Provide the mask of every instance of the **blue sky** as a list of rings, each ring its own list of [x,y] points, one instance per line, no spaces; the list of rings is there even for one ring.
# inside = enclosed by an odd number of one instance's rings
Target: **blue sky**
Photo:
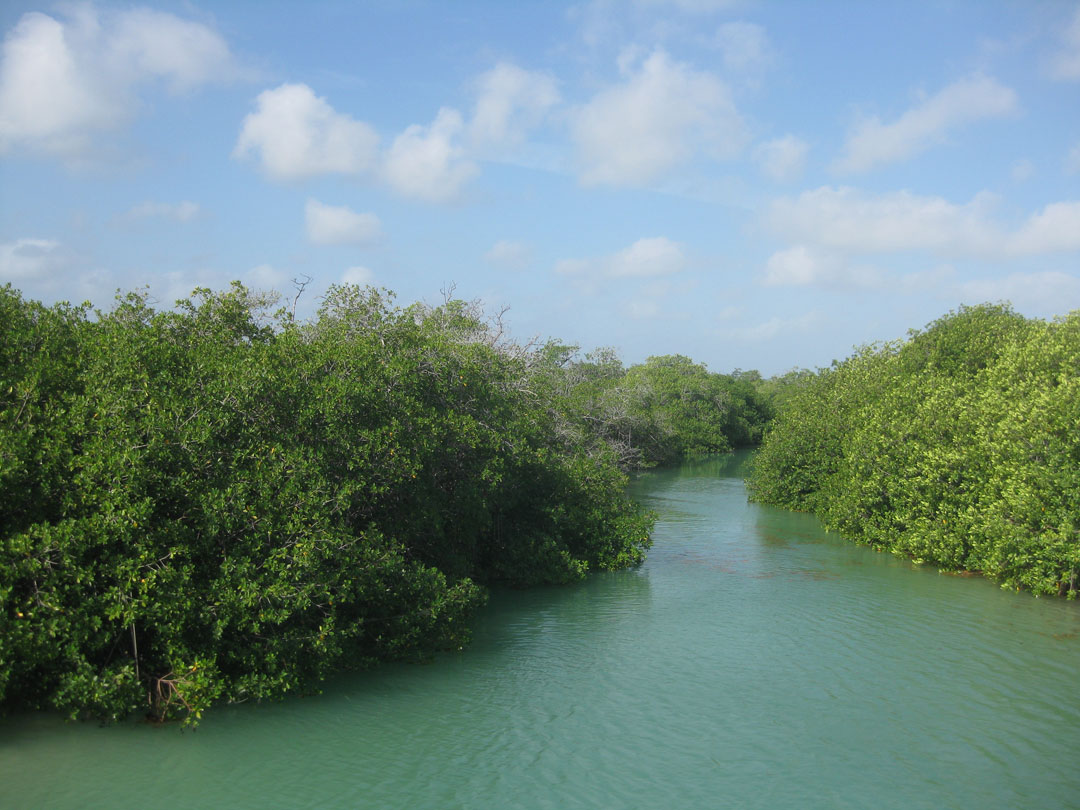
[[[505,314],[515,338],[554,337],[584,347],[614,346],[628,364],[654,354],[685,353],[716,371],[756,368],[766,374],[827,365],[862,343],[899,337],[960,305],[1008,299],[1027,316],[1051,317],[1080,307],[1080,5],[1075,2],[756,2],[733,0],[598,0],[594,2],[258,2],[41,5],[8,1],[0,9],[0,277],[33,298],[110,305],[115,290],[147,286],[163,307],[199,286],[225,287],[231,279],[290,292],[293,278],[312,277],[298,311],[309,314],[332,282],[370,283],[396,291],[399,303],[440,302],[444,288]]]

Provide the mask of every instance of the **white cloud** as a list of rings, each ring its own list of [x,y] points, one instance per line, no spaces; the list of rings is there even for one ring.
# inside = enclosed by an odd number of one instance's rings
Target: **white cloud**
[[[989,224],[988,215],[994,199],[988,195],[977,196],[968,204],[956,205],[942,198],[918,196],[906,191],[876,195],[864,193],[849,187],[822,187],[801,193],[797,198],[781,198],[772,203],[768,216],[770,224],[775,231],[794,242],[856,252],[881,253],[924,249],[952,253],[982,254],[995,251],[994,230]]]
[[[121,98],[109,94],[82,69],[66,40],[64,24],[43,14],[25,14],[5,39],[0,67],[0,148],[5,150],[15,144],[24,143],[49,151],[72,154],[83,149],[88,132],[116,128],[127,117],[128,108]]]
[[[767,262],[762,282],[767,286],[823,286],[869,288],[882,288],[888,281],[881,269],[868,266],[850,264],[842,254],[831,253],[814,247],[800,244],[773,254]]]
[[[1050,58],[1049,66],[1051,75],[1057,79],[1066,80],[1080,80],[1080,5],[1078,5],[1073,14],[1071,22],[1061,33],[1061,46]]]
[[[256,110],[246,116],[232,156],[240,159],[256,152],[261,160],[263,170],[273,179],[287,181],[298,180],[329,173],[359,174],[373,169],[377,156],[378,136],[368,124],[339,113],[323,98],[317,97],[306,84],[284,84],[274,89],[265,91],[256,98]]]
[[[463,187],[479,172],[472,158],[479,154],[497,156],[522,145],[529,130],[540,124],[559,98],[555,80],[546,74],[528,71],[503,61],[476,79],[477,102],[468,127],[457,109],[441,107],[430,126],[412,125],[401,131],[386,150],[379,150],[379,136],[370,125],[338,111],[305,84],[285,84],[258,95],[254,110],[245,118],[233,152],[234,158],[256,157],[267,175],[278,181],[296,181],[324,174],[367,175],[404,197],[441,204],[458,199]]]
[[[762,143],[755,148],[753,156],[765,175],[778,182],[795,180],[802,173],[809,148],[808,144],[791,134]]]
[[[760,71],[772,65],[775,60],[775,53],[763,26],[743,21],[724,23],[719,28],[716,35],[716,42],[721,52],[726,69],[740,73]]]
[[[789,285],[802,286],[816,283],[832,275],[834,261],[825,258],[819,253],[804,245],[797,245],[772,255],[767,263],[763,282],[768,286],[785,286]]]
[[[903,274],[894,274],[875,266],[853,262],[843,252],[833,252],[816,247],[800,244],[774,253],[767,262],[761,280],[762,285],[776,287],[809,287],[888,291],[910,294],[940,288],[953,273],[951,266],[945,265]]]
[[[944,255],[960,255],[986,258],[1033,255],[1080,250],[1080,201],[1055,202],[1030,215],[1016,227],[1008,228],[992,218],[996,197],[979,193],[967,204],[954,204],[940,197],[919,196],[906,191],[872,195],[847,187],[822,187],[791,198],[782,198],[773,202],[767,217],[773,230],[794,242],[859,253],[881,253],[925,250]]]
[[[127,212],[125,216],[130,219],[141,219],[158,217],[183,222],[191,221],[201,213],[200,205],[190,201],[183,201],[175,204],[146,201],[136,205]]]
[[[516,146],[522,143],[528,130],[539,124],[550,109],[559,102],[560,97],[555,80],[547,74],[527,71],[512,64],[502,62],[476,79],[478,97],[468,132],[471,140],[477,147],[498,149]]]
[[[290,280],[288,274],[283,270],[264,263],[253,268],[245,274],[245,280],[249,286],[260,289],[282,290],[286,283]]]
[[[340,283],[345,284],[350,284],[362,286],[366,286],[371,285],[374,281],[374,273],[368,268],[361,266],[354,266],[346,269],[342,274],[340,279]]]
[[[143,74],[168,79],[175,90],[186,90],[203,83],[218,81],[237,72],[227,45],[218,33],[201,24],[179,18],[171,14],[147,8],[134,8],[117,15],[110,39],[113,58]]]
[[[60,243],[54,240],[34,238],[21,238],[12,242],[0,244],[0,280],[19,283],[25,281],[40,281],[46,279],[65,266],[67,261],[60,251]]]
[[[1033,177],[1035,173],[1035,165],[1028,159],[1024,158],[1016,162],[1011,169],[1011,176],[1014,181],[1020,183],[1025,182]]]
[[[1012,90],[986,76],[975,75],[957,81],[903,113],[895,122],[886,124],[875,117],[861,121],[848,136],[843,155],[834,163],[834,168],[843,172],[862,172],[883,164],[903,160],[945,140],[946,134],[951,130],[976,121],[1008,115],[1017,110],[1017,96]]]
[[[441,108],[431,126],[412,125],[405,129],[381,156],[378,149],[379,136],[368,124],[336,111],[324,98],[318,96],[305,84],[285,84],[261,93],[256,100],[256,110],[245,118],[233,155],[240,159],[256,152],[264,170],[274,180],[299,180],[323,174],[373,175],[402,196],[430,202],[448,202],[457,197],[463,185],[477,173],[477,167],[466,158],[465,151],[459,142],[464,126],[460,112],[450,108]]]
[[[1020,228],[1005,238],[1005,249],[1011,254],[1022,255],[1074,251],[1080,250],[1080,200],[1070,202],[1058,202],[1047,205],[1040,211],[1029,216]]]
[[[588,278],[602,277],[611,278],[652,278],[666,276],[679,272],[685,268],[687,260],[681,245],[664,237],[641,238],[629,246],[609,256],[591,259],[564,259],[555,264],[555,273]]]
[[[759,324],[746,327],[731,327],[720,330],[720,334],[745,342],[757,342],[770,340],[787,333],[799,333],[815,330],[821,326],[822,317],[816,310],[794,318],[773,317]]]
[[[624,82],[602,91],[572,115],[572,132],[578,148],[581,182],[585,185],[636,186],[650,183],[674,167],[688,161],[701,151],[716,159],[732,157],[745,143],[745,128],[726,85],[713,74],[695,71],[685,65],[674,62],[663,51],[657,50],[642,63],[638,71],[628,76]]]
[[[1071,148],[1066,157],[1065,164],[1065,169],[1068,174],[1080,173],[1080,141]]]
[[[499,240],[484,255],[485,260],[492,265],[501,269],[510,270],[523,270],[531,263],[533,255],[531,247],[523,243],[504,240]]]
[[[958,287],[960,293],[970,303],[1005,300],[1009,301],[1019,308],[1047,316],[1065,313],[1080,307],[1080,277],[1057,271],[1030,273],[1015,273],[1003,278],[978,280],[961,283]]]
[[[381,222],[376,215],[368,213],[357,213],[345,206],[331,206],[309,198],[305,207],[305,220],[307,236],[313,243],[325,245],[336,245],[347,244],[358,245],[369,244],[379,239],[382,235]]]
[[[447,202],[457,197],[463,185],[477,173],[477,167],[465,158],[464,151],[457,141],[463,130],[463,122],[459,111],[449,108],[441,108],[431,126],[412,125],[396,138],[386,156],[382,171],[383,178],[392,189],[403,196],[431,202]]]
[[[85,155],[93,143],[93,135],[118,129],[134,116],[137,105],[135,88],[156,79],[165,80],[173,90],[189,90],[202,84],[236,78],[240,73],[224,39],[209,27],[162,12],[138,7],[101,15],[89,4],[70,6],[63,20],[37,12],[25,13],[4,38],[0,60],[0,152],[19,145],[73,159]]]
[[[612,277],[647,277],[664,276],[679,272],[686,266],[686,259],[681,245],[663,237],[639,239],[631,245],[613,255],[608,261],[607,274]]]

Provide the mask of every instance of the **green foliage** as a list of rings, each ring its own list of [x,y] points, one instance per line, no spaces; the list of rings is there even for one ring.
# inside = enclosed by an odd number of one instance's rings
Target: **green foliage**
[[[466,303],[395,308],[386,292],[333,287],[310,324],[267,311],[273,302],[236,285],[223,294],[201,289],[173,311],[156,312],[143,294],[128,294],[109,312],[25,302],[9,285],[0,290],[0,696],[3,706],[42,706],[115,720],[141,708],[160,718],[179,716],[193,722],[213,701],[268,698],[309,687],[330,672],[392,659],[412,659],[466,643],[469,618],[485,598],[484,582],[523,584],[572,581],[588,572],[637,564],[648,546],[652,517],[627,498],[615,455],[569,429],[555,346],[532,350],[507,343]]]
[[[576,347],[549,345],[549,364],[554,367],[556,399],[561,408],[561,430],[577,442],[591,444],[598,451],[613,453],[620,467],[629,470],[671,463],[697,455],[725,452],[758,444],[772,411],[768,396],[759,392],[757,372],[728,375],[709,372],[706,367],[680,355],[653,357],[626,370],[611,350],[603,350],[576,361]]]
[[[801,384],[784,403],[753,464],[748,482],[753,499],[819,514],[826,525],[857,540],[951,570],[978,570],[1010,587],[1024,587],[1038,594],[1077,595],[1080,584],[1080,405],[1080,311],[1050,323],[1026,319],[1004,306],[982,305],[947,315],[901,343],[868,348]]]

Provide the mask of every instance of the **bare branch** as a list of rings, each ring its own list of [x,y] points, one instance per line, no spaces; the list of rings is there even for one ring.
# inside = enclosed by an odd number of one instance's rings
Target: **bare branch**
[[[300,277],[292,279],[292,282],[297,291],[292,301],[290,314],[295,319],[295,312],[298,300],[312,280],[310,275],[304,274],[301,281]]]

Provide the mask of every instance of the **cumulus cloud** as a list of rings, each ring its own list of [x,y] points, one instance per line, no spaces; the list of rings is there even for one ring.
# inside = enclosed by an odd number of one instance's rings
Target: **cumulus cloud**
[[[555,80],[547,74],[527,71],[512,64],[502,62],[478,78],[475,85],[478,95],[472,119],[469,125],[469,138],[478,148],[499,150],[520,145],[524,140],[528,130],[538,125],[550,109],[561,100]]]
[[[308,199],[305,208],[305,220],[307,236],[314,244],[331,245],[365,245],[378,240],[382,235],[382,226],[378,217],[370,213],[356,213],[346,206],[331,206],[314,199]]]
[[[140,74],[159,77],[169,81],[175,90],[187,90],[204,83],[220,80],[237,72],[227,44],[219,34],[202,24],[182,19],[168,13],[147,8],[133,8],[116,15],[110,38],[112,58]]]
[[[84,147],[88,133],[117,127],[126,119],[129,106],[118,97],[109,95],[99,81],[83,71],[65,36],[65,24],[43,14],[31,13],[25,15],[5,39],[0,67],[0,148],[5,150],[16,144],[23,143],[57,153],[73,153]]]
[[[672,61],[664,51],[656,50],[621,83],[602,91],[572,115],[572,134],[577,146],[581,181],[584,185],[639,186],[652,182],[674,167],[688,161],[701,151],[715,159],[729,158],[740,150],[746,139],[744,124],[732,100],[728,87],[712,73],[695,71],[683,64]]]
[[[368,268],[361,266],[353,266],[344,270],[340,278],[340,283],[345,284],[351,284],[361,286],[370,286],[374,281],[374,273]]]
[[[670,275],[683,269],[686,264],[686,258],[681,245],[664,237],[639,239],[631,245],[613,255],[608,262],[607,274],[613,277],[649,277]]]
[[[1030,273],[1015,273],[1003,278],[976,280],[961,283],[958,287],[960,294],[970,302],[1007,300],[1020,308],[1046,315],[1062,314],[1080,306],[1080,277],[1057,271]]]
[[[946,87],[905,112],[893,123],[884,123],[875,116],[861,121],[848,136],[843,154],[833,165],[840,172],[863,172],[880,165],[905,159],[921,152],[933,145],[944,141],[949,131],[976,121],[1009,115],[1016,111],[1018,104],[1015,92],[987,76],[975,75],[960,80]]]
[[[292,181],[330,173],[359,174],[370,170],[376,165],[379,137],[368,124],[339,113],[323,98],[317,96],[306,84],[287,84],[260,93],[255,102],[256,110],[245,117],[233,154],[237,159],[256,154],[266,174],[275,180]]]
[[[828,256],[805,245],[797,245],[773,254],[767,262],[763,282],[766,286],[805,286],[834,278],[838,264],[834,257]]]
[[[556,264],[555,271],[562,275],[592,277],[621,278],[655,278],[677,273],[685,268],[687,261],[682,245],[663,237],[641,238],[629,246],[609,256],[591,259],[564,259]]]
[[[504,240],[499,240],[484,255],[485,260],[490,264],[498,268],[506,270],[523,270],[531,263],[533,254],[532,248],[524,243]]]
[[[263,92],[255,99],[255,109],[246,116],[233,151],[233,158],[255,158],[269,178],[279,181],[297,181],[328,174],[364,176],[381,183],[403,197],[434,203],[450,202],[459,197],[462,189],[479,171],[472,158],[483,155],[496,156],[521,146],[530,130],[539,124],[560,99],[555,80],[544,73],[528,71],[504,61],[475,79],[476,104],[468,126],[459,110],[441,107],[431,125],[412,124],[395,137],[388,148],[380,149],[380,137],[370,125],[337,110],[305,84],[289,83]]]
[[[1052,202],[1010,227],[995,217],[996,197],[986,194],[977,195],[967,204],[955,204],[938,197],[926,197],[904,192],[874,195],[852,189],[823,187],[792,198],[776,199],[769,210],[768,223],[772,230],[792,243],[769,258],[760,277],[766,286],[839,286],[912,291],[939,286],[952,271],[949,266],[903,275],[892,275],[868,264],[859,257],[920,252],[936,256],[997,260],[1080,252],[1080,201]]]
[[[460,139],[464,126],[460,112],[451,108],[441,108],[431,126],[412,125],[396,138],[386,155],[382,171],[384,180],[396,192],[403,196],[430,202],[447,202],[457,197],[461,189],[478,171],[477,166],[466,158]]]
[[[281,290],[290,280],[288,273],[265,262],[253,268],[245,274],[245,280],[249,286],[259,289]]]
[[[753,156],[763,173],[774,181],[783,182],[797,179],[802,173],[809,148],[808,144],[791,134],[759,144],[755,149]]]
[[[948,264],[924,270],[901,274],[891,273],[881,268],[859,262],[854,262],[844,253],[825,250],[815,246],[795,245],[773,254],[767,262],[761,278],[762,285],[777,287],[812,287],[869,290],[889,290],[908,294],[937,288],[954,272]]]
[[[772,65],[775,60],[775,53],[763,26],[743,21],[723,23],[716,33],[716,42],[728,70],[741,73],[760,71]]]
[[[190,201],[184,201],[177,203],[167,203],[146,201],[132,207],[124,216],[129,219],[163,218],[181,222],[187,222],[193,220],[202,212],[199,205]]]
[[[1080,250],[1080,201],[1050,203],[1040,211],[1029,216],[1019,229],[1004,238],[1004,247],[1007,252],[1017,255],[1026,255]]]
[[[791,198],[782,198],[773,202],[768,213],[768,221],[773,230],[793,242],[857,253],[882,253],[924,250],[943,255],[956,255],[986,258],[1035,255],[1080,250],[1080,201],[1055,202],[1030,215],[1017,226],[1010,228],[993,218],[997,198],[986,193],[977,195],[968,203],[956,204],[935,196],[921,196],[904,191],[881,194],[868,194],[849,187],[822,187]]]
[[[325,174],[370,175],[379,179],[400,195],[430,202],[448,202],[458,195],[462,186],[477,173],[476,166],[466,159],[460,139],[464,126],[460,112],[450,108],[442,108],[430,126],[412,125],[399,134],[388,150],[380,155],[378,134],[368,124],[336,111],[324,98],[317,96],[306,84],[284,84],[257,96],[255,110],[245,118],[233,155],[240,159],[255,153],[267,175],[278,181],[295,181]]]
[[[137,104],[136,88],[160,79],[173,90],[189,90],[207,83],[232,79],[241,74],[224,39],[212,28],[159,11],[139,7],[101,14],[91,5],[72,5],[62,19],[37,12],[25,13],[5,37],[0,58],[0,153],[19,145],[71,159],[83,156],[92,145],[94,135],[123,127],[135,114]]]
[[[847,187],[833,188],[828,186],[804,192],[795,198],[782,198],[773,202],[768,213],[769,223],[776,232],[795,242],[853,251],[874,253],[924,249],[946,252],[981,253],[995,250],[990,243],[994,233],[988,222],[988,215],[996,200],[988,195],[982,195],[963,205],[953,204],[940,197],[919,196],[906,191],[875,195]]]
[[[1080,80],[1080,5],[1078,5],[1073,14],[1070,22],[1061,33],[1060,37],[1061,41],[1060,45],[1050,57],[1049,66],[1051,75],[1056,79],[1075,81]]]
[[[36,281],[49,277],[68,263],[60,251],[60,243],[54,240],[35,238],[21,238],[11,242],[0,244],[0,279],[13,282]]]

